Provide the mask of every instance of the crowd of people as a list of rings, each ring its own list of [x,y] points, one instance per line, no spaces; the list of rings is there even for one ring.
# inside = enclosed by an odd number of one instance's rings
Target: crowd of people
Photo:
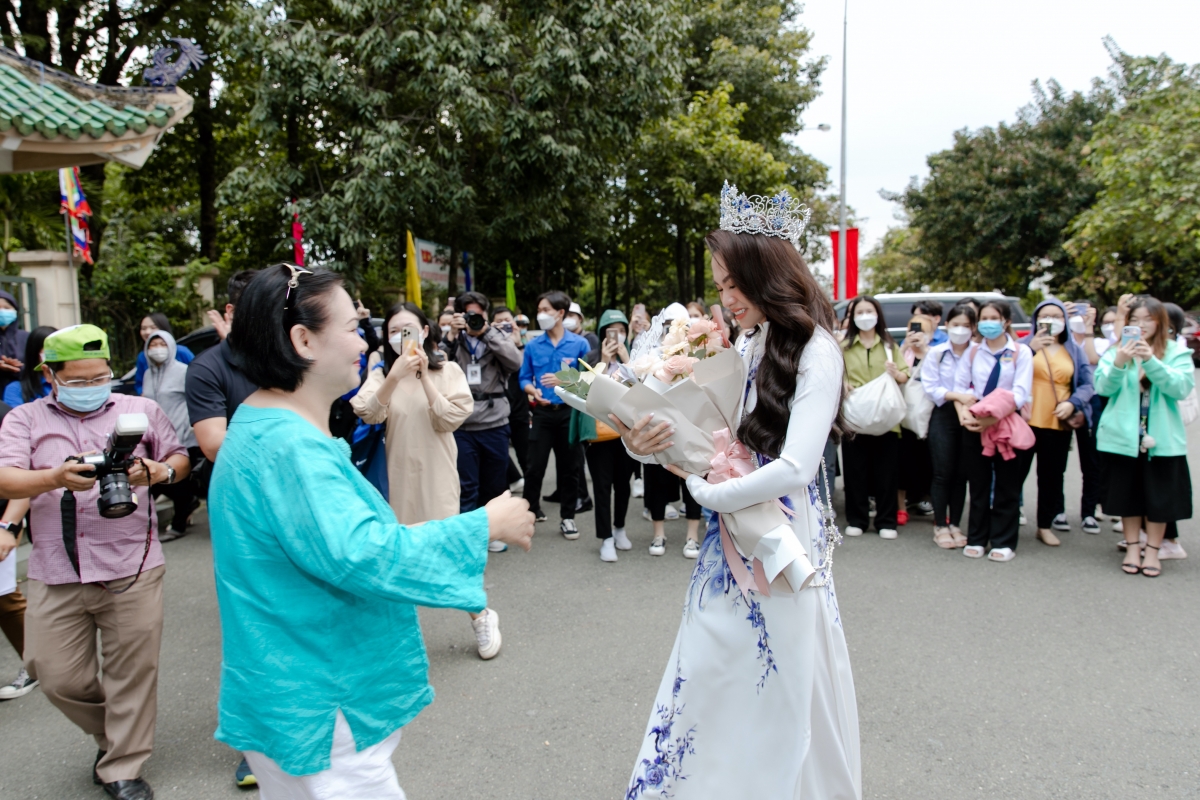
[[[1011,307],[1006,300],[962,300],[947,311],[933,299],[916,302],[901,345],[889,334],[879,302],[870,296],[855,297],[846,305],[840,333],[848,385],[857,389],[886,376],[900,387],[915,379],[922,385],[916,396],[905,391],[905,421],[878,435],[858,434],[842,442],[848,536],[860,536],[873,525],[882,539],[894,539],[911,514],[933,517],[933,541],[943,549],[962,549],[965,556],[1009,562],[1016,554],[1019,526],[1025,524],[1022,488],[1036,461],[1036,538],[1049,547],[1063,544],[1057,533],[1072,530],[1063,492],[1070,448],[1076,446],[1082,478],[1080,527],[1086,534],[1101,534],[1101,521],[1107,514],[1119,534],[1125,573],[1158,578],[1164,560],[1186,558],[1176,523],[1193,515],[1185,426],[1196,418],[1197,404],[1192,355],[1182,336],[1186,316],[1179,306],[1147,296],[1127,295],[1103,311],[1091,303],[1047,300],[1035,306],[1031,330],[1023,336],[1013,332]],[[960,525],[970,489],[969,526],[965,536]]]
[[[535,321],[472,290],[450,299],[434,320],[407,301],[387,309],[379,331],[334,274],[283,265],[231,277],[225,312],[211,315],[220,343],[196,355],[178,343],[164,314],[144,317],[133,394],[114,394],[107,333],[92,325],[20,331],[15,297],[0,291],[0,498],[0,561],[8,561],[23,529],[32,536],[28,597],[0,580],[0,626],[26,666],[0,699],[20,697],[39,684],[53,704],[98,742],[93,778],[115,798],[142,800],[154,796],[139,774],[153,744],[165,543],[186,535],[203,498],[208,498],[224,635],[241,646],[224,650],[220,738],[246,752],[234,780],[248,786],[266,774],[279,786],[330,766],[330,751],[348,753],[369,737],[371,759],[387,761],[402,727],[430,698],[412,636],[379,642],[356,631],[416,631],[412,603],[467,611],[480,658],[492,659],[501,649],[499,618],[478,585],[487,554],[523,546],[554,503],[563,540],[580,538],[576,515],[592,512],[602,562],[634,547],[625,527],[635,498],[652,526],[651,557],[667,553],[667,520],[686,520],[680,555],[696,560],[714,517],[677,473],[631,453],[629,429],[573,411],[555,392],[558,371],[583,365],[616,375],[652,322],[645,307],[604,310],[589,332],[580,306],[561,290],[537,298]],[[1029,335],[1016,335],[1006,301],[916,302],[903,341],[895,341],[874,296],[852,298],[832,324],[844,365],[843,400],[874,381],[891,381],[904,398],[905,416],[889,430],[840,436],[846,536],[860,536],[873,526],[882,539],[896,539],[912,515],[932,518],[935,545],[1003,563],[1014,558],[1024,517],[1022,486],[1037,461],[1036,539],[1051,547],[1070,526],[1063,490],[1069,450],[1076,447],[1083,478],[1079,527],[1096,535],[1106,515],[1121,538],[1124,572],[1157,578],[1164,560],[1186,557],[1175,524],[1193,513],[1185,427],[1197,415],[1191,353],[1181,340],[1183,311],[1149,296],[1125,296],[1112,308],[1050,299],[1037,305]],[[248,656],[282,600],[296,632],[287,655],[311,674],[299,701],[308,708],[348,680],[367,686],[356,705],[290,728],[292,761],[279,763],[271,716],[287,710],[265,706],[253,690],[267,667]],[[663,313],[713,320],[730,343],[739,339],[738,311],[691,302]],[[830,476],[839,469],[837,428],[819,458]],[[121,482],[104,475],[124,470],[131,513],[112,513]],[[172,500],[173,519],[158,533],[154,497]],[[399,656],[417,671],[396,677],[380,671]],[[121,452],[122,433],[141,418],[140,439]],[[336,648],[303,632],[306,627],[342,636]],[[552,453],[557,477],[553,494],[541,494]],[[293,529],[314,534],[280,543],[275,532]],[[328,532],[349,526],[354,534],[344,547]],[[326,581],[321,593],[308,593],[310,574]],[[276,680],[287,682],[285,661],[275,658]],[[381,786],[388,791],[395,772],[380,771]],[[396,525],[409,531],[403,545],[394,544]],[[123,535],[93,539],[100,526]],[[100,466],[82,455],[104,453]],[[969,527],[960,528],[969,497]]]

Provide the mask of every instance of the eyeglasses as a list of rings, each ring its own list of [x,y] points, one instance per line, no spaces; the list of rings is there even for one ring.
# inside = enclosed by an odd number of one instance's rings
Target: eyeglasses
[[[299,280],[299,276],[303,274],[312,275],[312,271],[292,264],[284,264],[280,265],[290,270],[291,276],[287,284],[288,288],[285,297],[284,312],[288,311],[291,307],[290,302],[292,291],[298,288]]]
[[[113,381],[114,375],[110,369],[108,375],[90,379],[82,379],[72,380],[64,382],[59,380],[57,374],[52,372],[55,381],[60,387],[67,388],[74,388],[97,387],[105,385]]]

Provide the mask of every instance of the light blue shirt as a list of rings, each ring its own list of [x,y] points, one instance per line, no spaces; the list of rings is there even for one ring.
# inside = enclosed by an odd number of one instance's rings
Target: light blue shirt
[[[488,522],[485,509],[417,526],[400,526],[386,500],[353,466],[346,441],[326,436],[294,412],[241,405],[232,419],[215,465],[209,496],[214,567],[223,639],[217,739],[236,749],[263,752],[293,776],[329,769],[336,712],[342,710],[360,750],[378,743],[414,718],[433,698],[416,606],[445,607],[477,612],[487,606],[482,577],[487,558]]]

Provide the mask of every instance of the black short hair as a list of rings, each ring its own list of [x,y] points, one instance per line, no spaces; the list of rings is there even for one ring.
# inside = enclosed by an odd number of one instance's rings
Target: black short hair
[[[477,304],[482,308],[484,315],[488,312],[490,305],[489,301],[484,295],[470,290],[459,295],[455,302],[455,309],[465,314],[466,306],[470,304]]]
[[[1180,335],[1183,329],[1186,325],[1185,313],[1180,306],[1172,302],[1164,302],[1163,305],[1165,309],[1172,328],[1172,333],[1176,336]]]
[[[236,307],[239,303],[241,297],[245,289],[258,272],[257,270],[243,270],[232,275],[229,280],[227,287],[227,291],[228,303]]]
[[[537,299],[538,305],[544,299],[549,303],[552,308],[566,312],[569,310],[571,302],[569,296],[564,292],[560,290],[552,290],[541,294]]]
[[[941,317],[944,309],[943,305],[938,301],[931,299],[924,299],[913,303],[910,313],[915,314],[919,313],[934,317]]]
[[[174,335],[173,328],[169,320],[165,314],[161,312],[153,312],[145,315],[154,323],[158,329]]]
[[[287,300],[291,271],[287,265],[280,264],[260,270],[241,291],[229,339],[238,367],[261,388],[294,391],[300,385],[310,363],[297,353],[290,339],[290,329],[300,324],[318,333],[329,323],[326,302],[328,295],[343,284],[341,275],[324,269],[313,269],[311,274],[302,274]]]
[[[977,324],[977,314],[975,308],[971,304],[964,302],[960,302],[952,307],[946,316],[944,320],[948,325],[950,320],[960,315],[967,316],[971,328]]]
[[[509,313],[515,315],[515,313],[507,305],[497,305],[491,309],[492,320],[501,313]]]

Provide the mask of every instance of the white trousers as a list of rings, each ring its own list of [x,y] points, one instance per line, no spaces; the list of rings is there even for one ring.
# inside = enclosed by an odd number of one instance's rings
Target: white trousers
[[[400,786],[391,757],[401,738],[401,730],[396,731],[383,741],[358,752],[349,725],[339,709],[336,717],[330,768],[312,775],[294,776],[286,773],[270,758],[259,752],[248,751],[244,753],[258,783],[260,800],[405,800],[405,795]]]

